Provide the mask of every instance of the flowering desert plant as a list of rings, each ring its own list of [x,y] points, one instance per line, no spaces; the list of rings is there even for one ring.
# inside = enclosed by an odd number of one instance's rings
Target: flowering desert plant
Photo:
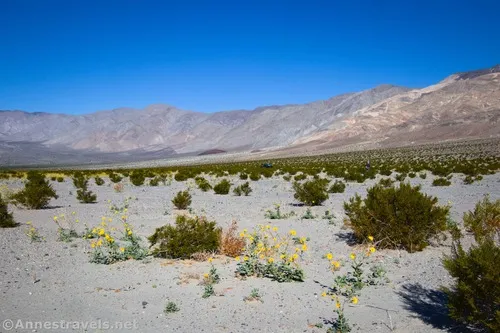
[[[294,244],[293,238],[297,236],[296,231],[291,229],[286,235],[279,235],[277,227],[258,225],[251,234],[245,229],[239,235],[246,240],[246,246],[241,257],[235,257],[238,262],[236,273],[243,278],[249,276],[266,277],[281,282],[304,281],[304,273],[300,266],[299,262],[303,254],[308,248],[305,237],[300,238],[300,244]]]
[[[127,221],[127,217],[122,215],[121,222],[121,228],[111,226],[112,220],[113,219],[104,217],[102,219],[101,225],[92,229],[91,233],[95,236],[90,243],[91,249],[90,262],[102,264],[111,264],[120,261],[124,261],[130,259],[140,260],[144,258],[148,255],[148,250],[141,245],[141,239],[133,231],[132,227]],[[120,230],[122,237],[117,241],[115,237]]]
[[[358,298],[360,290],[366,285],[373,284],[374,274],[373,268],[371,276],[366,274],[364,268],[369,264],[372,254],[376,252],[375,244],[373,242],[373,236],[368,236],[368,242],[363,250],[358,253],[351,253],[347,262],[343,262],[334,258],[333,253],[326,253],[325,258],[329,261],[330,269],[334,275],[334,283],[327,291],[323,291],[322,296],[325,297],[329,296],[335,303],[335,312],[337,316],[332,328],[334,332],[350,332],[351,328],[348,320],[344,312],[344,305],[349,302],[353,304],[357,304],[359,300]],[[346,267],[343,274],[339,274],[342,267]],[[376,266],[378,271],[381,270],[380,266]]]
[[[26,224],[27,226],[26,235],[30,238],[31,242],[41,242],[45,240],[45,238],[41,236],[37,228],[33,226],[32,222],[30,221],[29,220]]]
[[[76,212],[72,212],[68,218],[67,214],[63,213],[54,216],[53,219],[58,227],[58,240],[66,242],[71,242],[73,238],[78,238],[79,236],[75,228],[79,221],[76,217]]]

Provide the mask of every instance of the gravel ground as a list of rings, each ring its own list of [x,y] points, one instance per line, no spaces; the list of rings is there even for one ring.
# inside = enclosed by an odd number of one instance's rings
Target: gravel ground
[[[0,321],[12,320],[15,326],[31,322],[100,322],[101,327],[58,329],[48,327],[32,329],[13,328],[11,332],[61,332],[65,331],[118,332],[126,329],[104,327],[106,323],[127,322],[140,332],[325,332],[327,324],[322,328],[314,326],[335,319],[333,302],[320,296],[324,285],[331,285],[333,278],[323,254],[331,252],[338,258],[347,258],[352,249],[346,242],[350,233],[342,228],[343,202],[356,193],[363,195],[375,181],[368,181],[363,184],[349,183],[344,194],[332,194],[323,206],[311,208],[314,214],[322,216],[327,209],[336,215],[335,226],[322,219],[302,220],[306,207],[294,206],[292,184],[278,178],[251,182],[253,191],[250,197],[223,196],[192,189],[194,212],[205,214],[225,229],[235,219],[240,229],[251,229],[258,224],[270,224],[285,232],[293,228],[298,235],[310,237],[309,250],[302,261],[307,279],[302,283],[280,283],[261,278],[237,279],[234,274],[237,261],[223,257],[214,260],[222,281],[214,287],[218,296],[202,299],[203,287],[198,284],[202,278],[184,279],[186,275],[199,276],[208,271],[208,262],[174,261],[153,258],[142,261],[128,261],[107,266],[88,263],[89,242],[80,238],[68,244],[57,240],[57,227],[53,221],[53,216],[64,212],[69,215],[73,210],[80,221],[78,230],[83,231],[83,222],[96,226],[104,215],[110,216],[108,200],[117,204],[127,197],[133,197],[128,213],[130,222],[140,236],[147,237],[158,227],[173,222],[177,213],[170,201],[177,191],[186,189],[190,181],[157,187],[125,185],[124,193],[115,193],[107,178],[104,186],[98,187],[92,183],[90,187],[98,195],[98,203],[86,205],[76,202],[74,187],[69,179],[62,183],[53,183],[60,198],[51,202],[53,208],[41,210],[27,210],[11,207],[16,220],[23,224],[30,220],[45,238],[45,242],[31,243],[26,235],[26,225],[11,229],[0,229]],[[451,251],[449,241],[412,254],[403,251],[385,250],[376,252],[375,260],[383,264],[391,281],[386,285],[365,287],[362,291],[359,304],[346,306],[346,314],[352,324],[354,332],[445,332],[454,326],[447,319],[443,297],[438,287],[451,283],[451,279],[441,265],[441,257]],[[469,185],[462,185],[462,176],[454,175],[450,187],[431,187],[432,177],[411,179],[411,183],[420,183],[424,192],[438,197],[441,204],[452,202],[451,217],[457,221],[487,193],[494,199],[500,199],[500,174],[486,176],[480,182]],[[269,220],[264,217],[265,211],[272,208],[274,203],[279,203],[285,213],[294,210],[298,216],[281,220]],[[246,302],[242,299],[254,288],[260,289],[263,302]],[[180,308],[180,312],[164,314],[163,310],[167,301],[174,301]],[[2,182],[12,189],[21,187],[20,180]],[[234,184],[243,183],[238,179],[232,179]],[[0,332],[7,332],[8,327],[2,327]]]

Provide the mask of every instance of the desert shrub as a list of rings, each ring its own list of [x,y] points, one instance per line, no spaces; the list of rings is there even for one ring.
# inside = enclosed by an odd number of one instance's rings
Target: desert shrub
[[[150,179],[149,184],[149,186],[154,186],[154,187],[159,185],[160,179],[159,177],[153,177],[155,178]]]
[[[112,182],[115,183],[119,183],[123,178],[122,176],[116,173],[109,173],[109,177]]]
[[[77,192],[77,200],[78,200],[82,203],[95,203],[97,198],[96,194],[92,194],[94,193],[86,188],[84,189],[78,189]]]
[[[50,184],[48,180],[46,180],[44,175],[33,171],[29,171],[27,175],[27,181],[23,190],[13,195],[12,198],[16,204],[20,204],[24,206],[29,209],[39,209],[47,207],[48,204],[51,198],[57,199],[58,197],[56,193]]]
[[[411,178],[415,178],[416,177],[416,173],[415,172],[411,172],[407,175]]]
[[[288,181],[292,180],[291,179],[291,175],[284,175],[283,178],[283,180]]]
[[[61,182],[59,183],[64,182],[64,177],[57,177],[57,182]]]
[[[473,212],[471,211],[464,213],[463,219],[466,230],[473,233],[477,243],[487,238],[491,238],[500,241],[500,199],[493,202],[490,201],[488,196],[485,196],[483,200],[477,203]]]
[[[488,239],[470,248],[466,253],[459,242],[454,244],[452,255],[444,258],[443,261],[444,266],[449,273],[456,281],[451,288],[443,288],[448,296],[448,301],[449,315],[454,319],[465,324],[490,332],[500,332],[500,271],[497,266],[500,261],[500,247],[492,239]]]
[[[395,176],[396,181],[404,181],[407,176],[407,174],[403,173],[399,174]]]
[[[216,194],[225,195],[229,193],[230,188],[231,184],[230,183],[227,179],[224,179],[215,185],[213,189]]]
[[[437,178],[433,180],[432,185],[435,186],[447,186],[451,185],[451,183],[448,179],[444,178]]]
[[[449,207],[441,207],[437,205],[438,199],[424,194],[420,192],[420,186],[413,187],[409,184],[401,183],[399,187],[393,187],[385,188],[379,185],[369,188],[367,196],[363,201],[358,194],[347,202],[344,202],[344,209],[349,219],[346,223],[352,227],[356,239],[361,242],[372,236],[379,240],[378,246],[382,248],[403,248],[410,252],[419,251],[427,246],[431,237],[436,236],[446,229]]]
[[[148,238],[152,247],[157,246],[152,252],[156,257],[173,258],[188,258],[195,253],[202,252],[215,252],[219,247],[221,229],[217,227],[215,221],[209,222],[205,217],[189,217],[181,215],[176,218],[175,226],[170,225],[166,225],[156,229],[153,235]]]
[[[245,183],[236,187],[233,191],[235,195],[239,196],[243,195],[248,196],[252,191],[251,186],[250,188],[249,182],[245,182]]]
[[[101,177],[97,176],[96,175],[95,180],[96,185],[100,186],[104,185],[105,182]]]
[[[50,181],[56,181],[57,178],[54,176],[53,175],[50,179],[52,180]]]
[[[143,185],[145,181],[145,177],[144,172],[143,172],[140,170],[134,170],[130,175],[129,177],[132,184],[136,186],[141,186]]]
[[[394,182],[391,178],[382,178],[381,180],[380,178],[379,184],[384,187],[389,187],[393,186]]]
[[[321,179],[312,180],[302,183],[296,182],[293,184],[293,188],[295,191],[294,198],[305,204],[309,206],[313,206],[320,205],[329,198],[327,191],[327,182]]]
[[[204,192],[206,192],[212,189],[212,187],[209,182],[209,181],[202,177],[196,177],[195,180],[196,183],[199,188]]]
[[[420,173],[419,176],[421,179],[426,179],[427,177],[427,173],[423,172],[424,173]]]
[[[8,212],[8,204],[3,200],[1,194],[0,197],[0,228],[7,228],[16,227],[18,224],[14,221],[13,214]]]
[[[188,190],[184,190],[186,191],[179,191],[172,201],[172,202],[176,208],[181,209],[186,209],[190,206],[192,202],[192,198],[191,195]]]
[[[336,180],[331,186],[328,190],[329,193],[344,193],[346,186],[346,185],[344,182]]]
[[[72,178],[73,184],[76,188],[83,188],[87,187],[87,180],[85,176],[80,172],[76,172]]]
[[[242,180],[247,180],[248,178],[248,174],[244,173],[240,173],[239,178]]]
[[[238,235],[237,232],[238,227],[236,221],[233,221],[231,225],[227,230],[220,233],[219,248],[219,253],[231,257],[235,257],[240,255],[245,245],[245,240]]]
[[[249,176],[250,180],[255,181],[257,181],[261,179],[261,175],[258,173],[252,172]]]
[[[307,179],[307,175],[305,174],[297,174],[299,175],[295,175],[294,178],[295,181],[301,181]]]
[[[175,174],[174,179],[179,182],[184,181],[185,181],[190,178],[191,178],[191,176],[190,174],[186,172],[179,171]]]

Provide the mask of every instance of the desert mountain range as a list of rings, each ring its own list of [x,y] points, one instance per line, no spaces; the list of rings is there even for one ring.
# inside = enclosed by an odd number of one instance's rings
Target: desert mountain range
[[[500,136],[500,64],[491,68],[454,74],[431,86],[420,89],[412,89],[390,85],[381,85],[369,90],[339,95],[326,100],[297,105],[263,106],[250,111],[244,110],[205,113],[181,110],[175,107],[161,104],[151,105],[143,109],[122,108],[83,115],[72,115],[17,111],[0,111],[0,165],[57,164],[115,162],[168,158],[176,156],[197,155],[209,151],[246,152],[260,150],[296,153],[362,145],[368,147],[384,147],[472,138],[488,138]]]

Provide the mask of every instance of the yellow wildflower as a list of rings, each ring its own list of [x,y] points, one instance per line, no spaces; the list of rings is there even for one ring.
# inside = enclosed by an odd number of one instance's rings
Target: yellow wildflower
[[[295,252],[292,256],[293,260],[296,260],[298,258],[298,254],[296,253]]]
[[[326,257],[328,260],[332,260],[333,258],[333,254],[332,253],[328,253],[327,255],[326,253]]]
[[[212,263],[213,259],[211,256],[209,259],[208,257],[208,262],[211,263]]]
[[[276,231],[277,233],[278,229],[277,227],[273,227],[272,229],[275,233]]]
[[[95,248],[96,247],[96,243],[94,242],[91,243],[91,248]]]
[[[209,274],[208,273],[204,273],[203,275],[206,280],[209,276]]]
[[[275,262],[274,261],[274,258],[270,257],[269,259],[268,257],[268,262],[271,263]]]
[[[95,226],[92,230],[93,235],[94,234],[98,233],[97,227],[96,229]]]
[[[356,259],[356,255],[353,253],[351,253],[350,256],[351,259],[354,260]]]
[[[333,261],[331,262],[332,266],[334,266],[337,270],[340,266],[340,263],[337,261]]]
[[[272,227],[270,225],[266,225],[266,229],[268,230]]]
[[[58,217],[59,216],[55,216],[53,217],[54,221],[57,221]]]
[[[75,215],[77,213],[74,211],[70,214]]]
[[[102,244],[102,239],[99,239],[96,243],[96,245],[100,247]]]
[[[243,232],[246,233],[247,231],[247,229],[243,229]]]
[[[76,218],[75,223],[79,223],[79,219],[77,219]]]
[[[302,251],[304,251],[304,252],[308,250],[307,244],[303,244],[302,247]]]
[[[105,230],[101,228],[98,233],[98,235],[102,236],[103,235],[105,234]]]
[[[25,224],[30,225],[33,223],[30,221],[29,221]]]
[[[326,297],[327,293],[326,292],[322,292],[321,296],[324,297]]]
[[[369,241],[372,242],[373,242],[374,239],[373,236],[368,236]]]
[[[284,254],[280,255],[280,259],[284,259],[286,256],[287,255]]]
[[[300,250],[300,249],[296,247],[295,250],[295,252],[299,252]]]
[[[376,251],[375,247],[370,247],[369,250],[372,254],[373,253]]]
[[[357,304],[358,302],[358,298],[354,296],[355,297],[352,297],[351,301],[353,304]]]
[[[236,261],[240,261],[240,256],[238,256],[236,257],[235,258]]]
[[[243,237],[241,238],[245,237],[245,233],[243,232],[241,232],[240,235],[240,237]]]
[[[264,253],[263,255],[262,253],[259,257],[260,259],[264,259],[265,257]]]
[[[289,231],[289,234],[293,236],[297,235],[296,234],[296,231],[292,229],[292,230]]]
[[[249,259],[249,257],[248,256],[244,256],[243,260],[246,261],[250,260]]]
[[[120,247],[120,251],[123,252],[125,251],[125,248],[124,247]]]
[[[132,235],[132,230],[129,229],[127,234],[130,235]]]
[[[340,302],[337,301],[336,304],[336,308],[339,309],[340,309],[341,305]]]

